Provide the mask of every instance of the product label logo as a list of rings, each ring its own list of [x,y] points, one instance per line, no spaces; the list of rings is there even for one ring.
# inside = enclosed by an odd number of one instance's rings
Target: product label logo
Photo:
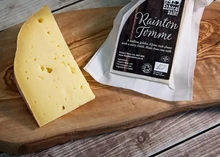
[[[168,72],[169,64],[159,62],[155,62],[154,71],[156,71],[166,73]]]
[[[152,71],[152,67],[151,64],[147,63],[146,63],[142,66],[142,70],[143,72],[148,74],[149,73]]]
[[[168,11],[167,15],[176,16],[178,16],[180,9],[180,7],[182,0],[164,0],[164,2],[163,9]]]
[[[170,62],[170,57],[168,56],[162,56],[161,59],[161,61],[166,62]]]

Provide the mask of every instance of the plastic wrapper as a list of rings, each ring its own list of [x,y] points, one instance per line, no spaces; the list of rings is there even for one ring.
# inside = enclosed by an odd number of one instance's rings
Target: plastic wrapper
[[[213,1],[209,0],[161,0],[157,1],[149,0],[134,0],[121,9],[114,20],[114,25],[107,39],[84,68],[97,82],[107,85],[133,90],[137,92],[168,101],[173,101],[192,100],[193,92],[193,79],[196,62],[196,58],[199,30],[199,26],[205,6],[209,5]]]

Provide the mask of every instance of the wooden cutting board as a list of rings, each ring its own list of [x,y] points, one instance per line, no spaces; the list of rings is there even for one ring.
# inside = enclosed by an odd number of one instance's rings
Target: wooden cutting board
[[[201,24],[197,61],[194,80],[194,94],[193,101],[187,102],[168,102],[152,98],[129,90],[101,85],[94,80],[84,70],[83,72],[96,96],[95,100],[58,119],[43,127],[39,128],[23,100],[18,92],[14,82],[13,69],[13,63],[16,47],[16,38],[21,25],[14,26],[0,33],[0,127],[0,151],[11,153],[25,153],[39,151],[51,147],[55,145],[64,143],[73,139],[77,139],[99,134],[133,127],[150,122],[154,120],[162,118],[178,112],[194,109],[207,107],[220,104],[220,9],[220,3],[215,2],[206,9]],[[112,27],[113,20],[120,8],[103,8],[101,9],[94,9],[68,12],[55,15],[57,21],[72,53],[81,68],[82,69],[92,56],[105,40]]]

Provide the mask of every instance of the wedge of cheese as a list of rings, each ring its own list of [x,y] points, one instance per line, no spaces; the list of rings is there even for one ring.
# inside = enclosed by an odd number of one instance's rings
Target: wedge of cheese
[[[17,49],[14,64],[14,70],[16,81],[22,95],[27,103],[39,126],[42,126],[73,110],[95,98],[95,97],[72,55],[50,10],[47,6],[45,6],[26,21],[20,30],[17,41]]]

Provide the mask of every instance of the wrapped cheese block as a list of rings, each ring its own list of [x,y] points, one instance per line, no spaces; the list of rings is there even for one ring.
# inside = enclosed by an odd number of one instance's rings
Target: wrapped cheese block
[[[211,0],[133,0],[120,10],[114,21],[114,26],[105,42],[85,67],[85,69],[94,79],[103,84],[129,89],[161,99],[171,101],[192,100],[193,92],[193,79],[196,60],[196,56],[199,30],[199,25],[204,9],[204,7],[212,2]]]

